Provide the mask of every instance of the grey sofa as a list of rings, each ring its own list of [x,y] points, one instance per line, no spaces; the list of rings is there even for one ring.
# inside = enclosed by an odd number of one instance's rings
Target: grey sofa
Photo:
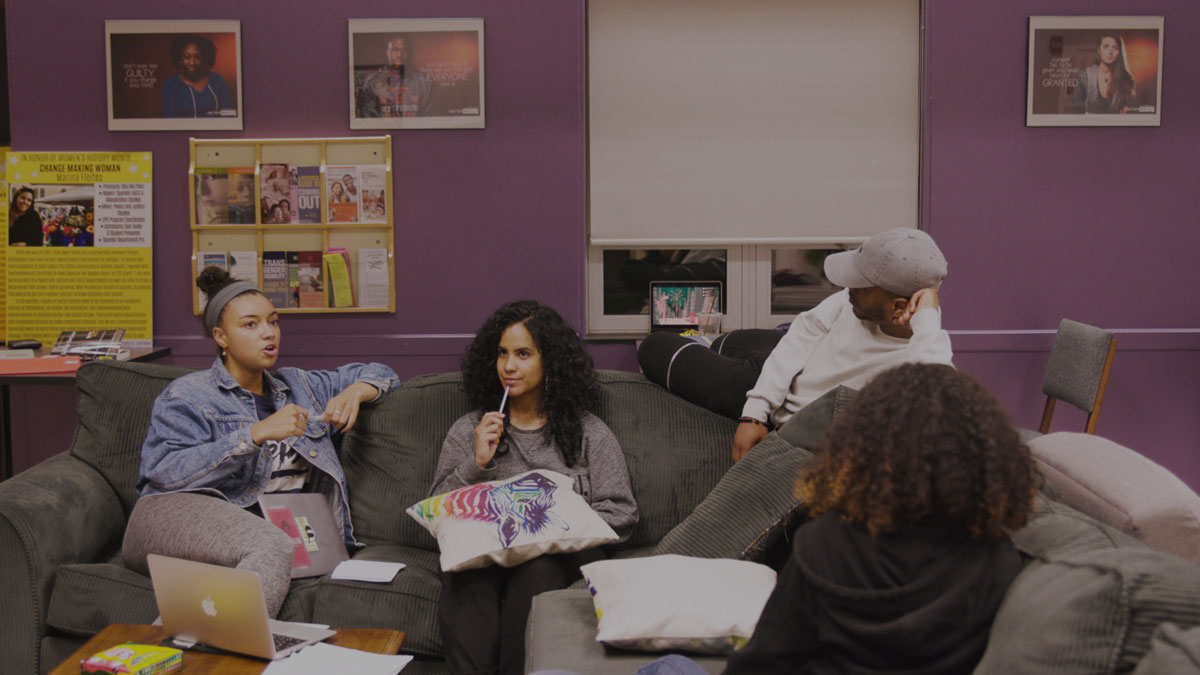
[[[1056,433],[1031,440],[1030,445],[1045,480],[1034,520],[1012,536],[1026,563],[1002,602],[976,673],[1005,674],[1085,675],[1135,672],[1139,675],[1200,673],[1200,498],[1170,472],[1131,450],[1103,438],[1084,434]],[[746,503],[754,492],[786,489],[796,458],[806,451],[769,444],[756,448],[732,469],[694,513],[664,538],[654,552],[721,557],[735,556],[755,530],[730,524],[729,514],[736,505]],[[597,622],[587,590],[575,588],[541,594],[534,599],[527,635],[527,669],[560,669],[591,675],[633,673],[653,656],[607,650],[595,641]],[[708,672],[721,672],[720,659],[699,659]],[[720,529],[720,536],[703,538],[700,533]],[[752,480],[732,480],[739,475],[754,476]]]
[[[0,648],[6,673],[35,673],[49,671],[93,634],[113,623],[149,623],[158,615],[149,579],[123,566],[120,549],[125,523],[133,505],[140,450],[155,397],[168,382],[188,370],[164,365],[99,362],[85,365],[78,373],[78,424],[71,448],[0,484]],[[364,410],[359,423],[339,444],[347,475],[356,537],[366,545],[355,557],[407,563],[391,584],[382,585],[317,578],[294,581],[279,618],[326,623],[336,627],[386,627],[407,631],[404,651],[419,658],[406,672],[445,672],[435,615],[440,587],[436,541],[403,511],[426,496],[444,433],[468,407],[458,373],[415,377]],[[630,539],[614,548],[612,555],[625,556],[648,552],[693,511],[728,471],[734,423],[676,398],[637,374],[601,371],[602,402],[599,413],[615,433],[626,455],[641,518]],[[777,513],[788,505],[786,501],[763,504],[762,514]],[[790,452],[788,443],[774,440],[777,452]]]

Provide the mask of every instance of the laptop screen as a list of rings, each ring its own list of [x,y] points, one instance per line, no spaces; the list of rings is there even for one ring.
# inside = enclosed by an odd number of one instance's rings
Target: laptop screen
[[[698,328],[698,314],[710,312],[717,313],[722,312],[722,284],[718,281],[656,281],[650,284],[650,297],[651,330],[676,330],[681,332],[685,330]]]

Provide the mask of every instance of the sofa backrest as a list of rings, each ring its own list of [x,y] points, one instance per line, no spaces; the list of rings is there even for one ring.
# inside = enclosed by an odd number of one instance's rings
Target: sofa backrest
[[[641,519],[622,549],[656,544],[670,529],[687,517],[732,465],[731,450],[735,423],[676,397],[638,374],[615,371],[599,371],[601,398],[597,414],[613,430],[625,454]],[[356,538],[367,544],[393,543],[433,551],[437,550],[435,539],[404,513],[406,508],[427,496],[444,436],[453,422],[470,409],[457,372],[410,379],[373,406],[365,407],[358,423],[342,443],[342,459],[348,478]]]
[[[77,424],[70,454],[93,467],[111,484],[127,514],[131,511],[136,497],[136,484],[140,459],[140,450],[147,434],[153,403],[162,390],[174,379],[187,373],[193,369],[149,363],[135,363],[104,360],[86,363],[77,373]]]

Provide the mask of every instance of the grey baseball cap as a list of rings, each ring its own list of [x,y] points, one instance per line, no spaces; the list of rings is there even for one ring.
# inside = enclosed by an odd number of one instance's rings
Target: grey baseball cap
[[[929,287],[937,289],[946,275],[948,266],[945,258],[931,237],[922,231],[911,228],[896,228],[871,237],[857,249],[827,256],[824,263],[825,276],[834,284],[846,288],[878,287],[900,296],[910,297],[918,290]]]

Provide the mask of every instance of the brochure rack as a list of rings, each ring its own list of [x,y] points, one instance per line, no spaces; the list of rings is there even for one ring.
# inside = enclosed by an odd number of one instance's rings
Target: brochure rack
[[[310,284],[305,307],[273,298],[280,313],[395,312],[394,225],[390,136],[360,136],[352,137],[269,139],[189,139],[189,221],[192,233],[192,279],[206,265],[226,254],[233,275],[253,280],[270,296],[271,279],[264,280],[264,251],[273,256],[283,252],[323,253],[343,248],[353,297],[352,304],[346,305],[344,292],[335,304],[335,279],[330,279],[330,267],[316,261],[322,275],[316,297]],[[308,179],[308,198],[296,199],[296,171],[292,170],[291,222],[278,222],[280,211],[267,209],[276,193],[271,178],[282,164],[314,175],[319,169],[319,205],[316,201],[311,174]],[[244,182],[239,182],[242,190],[237,192],[228,176],[243,174],[238,180],[245,182],[253,169],[253,204],[227,218],[212,215],[211,184],[227,191],[225,201],[249,200]],[[343,171],[363,177],[357,186],[357,207],[351,208],[342,202],[352,199],[335,185]],[[360,272],[360,251],[376,256],[373,281],[364,290]],[[193,287],[193,310],[199,316],[203,306],[203,298]],[[305,222],[295,222],[301,206],[296,201],[315,204],[301,214]],[[294,267],[288,299],[298,297]],[[383,192],[370,202],[366,201],[379,191],[363,189],[366,181]],[[386,277],[380,267],[386,250]]]

